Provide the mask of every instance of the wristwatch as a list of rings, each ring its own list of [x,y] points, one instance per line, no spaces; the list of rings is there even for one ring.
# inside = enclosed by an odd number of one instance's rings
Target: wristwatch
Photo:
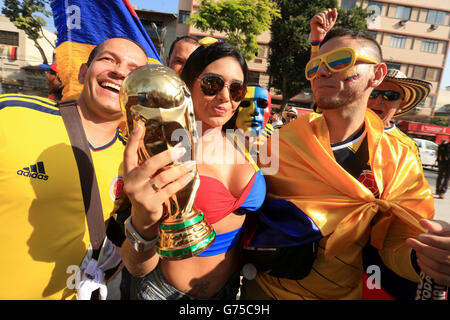
[[[140,234],[136,231],[131,222],[131,216],[125,220],[125,232],[126,236],[133,247],[137,252],[144,252],[150,249],[155,246],[159,238],[159,234],[153,239],[149,241],[146,240],[142,238]]]

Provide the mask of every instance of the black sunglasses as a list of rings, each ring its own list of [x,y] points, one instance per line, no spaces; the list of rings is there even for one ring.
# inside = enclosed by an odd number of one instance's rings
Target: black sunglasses
[[[251,100],[256,100],[257,107],[261,108],[263,109],[267,107],[267,101],[263,99],[257,98],[258,99],[253,99]],[[252,103],[248,100],[243,100],[239,106],[240,107],[246,108],[250,106],[251,104]]]
[[[225,84],[224,80],[221,76],[217,75],[213,75],[209,74],[211,75],[206,75],[200,79],[200,86],[203,93],[208,96],[212,96],[217,95],[226,85],[229,89],[231,99],[237,102],[241,101],[245,97],[247,90],[246,85],[238,81],[234,81],[229,84]]]
[[[371,93],[369,98],[371,99],[375,99],[381,94],[383,99],[386,100],[391,101],[395,101],[399,99],[401,95],[399,92],[389,90],[387,91],[377,90],[373,90]]]

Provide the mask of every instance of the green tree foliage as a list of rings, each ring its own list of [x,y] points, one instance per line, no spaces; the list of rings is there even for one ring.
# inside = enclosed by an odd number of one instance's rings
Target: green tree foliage
[[[270,28],[273,19],[280,16],[276,3],[270,0],[225,0],[221,1],[207,0],[201,0],[201,6],[198,12],[193,14],[185,23],[193,25],[204,32],[208,32],[212,35],[214,31],[225,33],[227,37],[227,41],[236,46],[243,54],[248,61],[254,59],[259,48],[257,41],[257,36]]]
[[[329,8],[333,8],[337,7],[337,0],[319,0],[315,1],[307,0],[276,0],[281,11],[281,17],[273,21],[271,31],[271,40],[269,44],[270,49],[268,73],[271,75],[271,86],[280,91],[283,97],[281,105],[282,109],[293,96],[310,87],[310,83],[306,79],[304,75],[304,68],[310,57],[310,42],[308,38],[310,31],[310,20],[317,13]],[[346,28],[362,30],[368,30],[365,19],[371,15],[361,8],[356,8],[352,9],[338,9],[338,19],[334,28]]]
[[[45,20],[39,14],[49,17],[51,16],[51,12],[45,8],[48,3],[49,5],[49,0],[4,0],[4,6],[2,9],[2,13],[19,29],[24,31],[29,39],[33,40],[43,59],[43,63],[48,64],[48,62],[44,51],[37,40],[43,37],[45,38],[42,27],[46,26]],[[47,38],[46,40],[53,46],[53,45]]]

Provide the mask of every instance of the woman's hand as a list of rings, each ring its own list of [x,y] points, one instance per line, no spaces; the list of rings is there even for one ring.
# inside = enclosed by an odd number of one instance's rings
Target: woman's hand
[[[160,170],[174,161],[182,157],[186,151],[185,148],[176,147],[157,154],[139,165],[138,150],[140,141],[145,133],[145,129],[137,123],[127,143],[124,154],[124,190],[131,202],[132,206],[132,223],[137,232],[145,239],[150,240],[156,236],[155,228],[150,228],[160,220],[163,214],[163,204],[168,198],[187,185],[194,178],[192,173],[195,166],[195,161],[189,161],[162,171]]]

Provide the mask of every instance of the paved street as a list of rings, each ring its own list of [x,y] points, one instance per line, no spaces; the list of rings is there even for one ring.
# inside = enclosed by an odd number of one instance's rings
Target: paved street
[[[450,223],[450,191],[447,191],[446,196],[445,194],[445,199],[439,199],[437,195],[435,195],[435,188],[437,176],[437,171],[425,169],[424,171],[426,179],[429,183],[434,195],[435,212],[435,219],[443,220]]]

